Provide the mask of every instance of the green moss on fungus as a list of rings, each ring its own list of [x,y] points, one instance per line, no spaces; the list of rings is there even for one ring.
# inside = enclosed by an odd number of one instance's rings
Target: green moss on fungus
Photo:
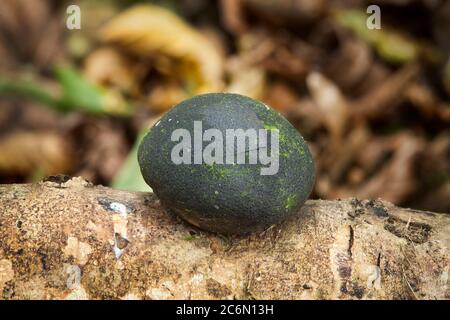
[[[314,165],[307,145],[295,128],[285,119],[274,110],[259,102],[244,96],[233,94],[216,93],[197,96],[181,103],[165,114],[160,121],[143,140],[139,149],[138,158],[142,173],[145,180],[164,204],[190,223],[207,230],[222,233],[244,233],[261,230],[282,221],[290,215],[295,214],[308,197],[314,185]],[[251,150],[246,149],[246,164],[174,164],[171,159],[171,150],[180,141],[171,141],[171,134],[176,129],[186,129],[194,137],[194,121],[201,121],[203,131],[213,128],[219,130],[223,135],[225,145],[226,129],[279,130],[279,171],[273,175],[261,175],[261,169],[268,166],[260,163],[248,164],[248,155]],[[211,142],[203,142],[203,148]],[[272,151],[269,144],[268,153]]]
[[[296,199],[297,195],[293,194],[295,195],[289,195],[287,198],[285,208],[289,210],[290,209],[294,207],[295,207],[296,203]]]

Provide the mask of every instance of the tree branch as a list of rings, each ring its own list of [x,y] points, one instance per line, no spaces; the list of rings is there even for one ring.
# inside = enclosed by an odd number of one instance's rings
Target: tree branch
[[[94,299],[126,298],[159,299],[208,299],[231,298],[254,299],[423,299],[450,298],[448,274],[449,266],[450,216],[399,208],[383,201],[361,201],[354,199],[335,201],[309,200],[298,214],[281,225],[274,226],[261,233],[248,236],[221,236],[198,230],[164,210],[155,196],[151,194],[119,191],[100,186],[93,186],[79,177],[64,181],[53,180],[31,185],[0,185],[0,294],[2,299],[61,299],[65,298]]]

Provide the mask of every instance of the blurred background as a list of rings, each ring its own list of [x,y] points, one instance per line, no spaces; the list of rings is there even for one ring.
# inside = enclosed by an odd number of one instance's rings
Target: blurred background
[[[438,0],[184,0],[135,1],[129,0],[90,1],[0,0],[0,183],[19,183],[37,181],[49,175],[63,174],[84,177],[94,183],[127,190],[148,191],[139,171],[136,158],[136,146],[145,131],[175,104],[196,94],[223,91],[240,93],[263,101],[284,115],[307,140],[316,162],[317,178],[312,198],[334,199],[354,196],[360,198],[382,198],[398,205],[440,212],[450,212],[450,1]],[[381,29],[368,30],[366,9],[372,3],[381,8]],[[81,9],[81,30],[67,28],[68,20],[77,18],[66,9],[73,3]]]

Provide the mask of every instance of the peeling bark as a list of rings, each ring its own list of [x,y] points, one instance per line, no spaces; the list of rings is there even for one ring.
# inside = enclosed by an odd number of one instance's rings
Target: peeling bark
[[[362,201],[355,199],[332,201],[312,200],[307,202],[297,215],[280,225],[273,226],[261,233],[247,236],[221,236],[199,230],[185,223],[165,210],[153,194],[124,192],[92,185],[80,178],[64,181],[53,180],[31,185],[0,185],[0,298],[5,299],[216,299],[231,298],[254,299],[450,299],[449,272],[450,215],[398,208],[384,201]]]

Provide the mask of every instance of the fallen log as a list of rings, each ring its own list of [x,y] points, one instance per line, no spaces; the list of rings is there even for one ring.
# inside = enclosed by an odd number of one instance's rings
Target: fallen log
[[[196,229],[165,210],[153,194],[125,192],[91,184],[81,178],[63,179],[51,179],[37,184],[11,185],[0,185],[0,299],[293,299],[446,299],[450,298],[449,279],[450,215],[400,208],[380,200],[372,201],[352,199],[331,201],[309,200],[298,214],[280,225],[273,226],[263,232],[246,236],[226,236],[213,234]]]

